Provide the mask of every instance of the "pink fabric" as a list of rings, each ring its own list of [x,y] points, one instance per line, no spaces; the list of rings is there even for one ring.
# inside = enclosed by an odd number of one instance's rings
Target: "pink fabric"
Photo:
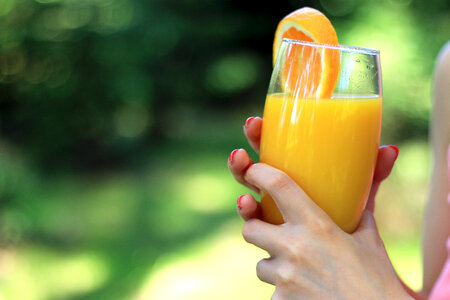
[[[450,300],[450,236],[447,241],[448,257],[443,269],[442,270],[440,276],[432,290],[430,295],[429,300]],[[449,171],[448,175],[448,179],[450,182],[450,147],[448,148],[447,157],[448,171]],[[450,203],[450,192],[447,198],[449,205]]]

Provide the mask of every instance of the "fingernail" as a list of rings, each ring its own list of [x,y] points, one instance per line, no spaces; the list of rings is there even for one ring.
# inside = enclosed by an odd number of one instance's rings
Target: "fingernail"
[[[239,149],[236,149],[232,151],[229,156],[229,161],[231,165],[233,162],[233,160],[234,156]]]
[[[390,145],[391,148],[395,150],[396,154],[395,159],[396,160],[399,154],[399,148],[398,147],[394,145]]]
[[[247,128],[248,128],[248,127],[250,123],[254,118],[255,117],[249,117],[246,121],[244,127]]]
[[[239,211],[242,209],[241,200],[242,199],[244,195],[242,195],[238,197],[237,202],[237,206]]]

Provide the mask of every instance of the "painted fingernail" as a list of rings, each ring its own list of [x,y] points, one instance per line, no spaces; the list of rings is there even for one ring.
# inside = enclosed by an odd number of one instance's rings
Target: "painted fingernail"
[[[233,162],[233,160],[234,156],[239,149],[236,149],[232,151],[229,156],[229,161],[231,165]]]
[[[242,195],[238,197],[237,201],[237,205],[239,212],[242,208],[241,201],[244,195]]]
[[[399,154],[399,148],[398,147],[394,145],[390,145],[391,148],[395,150],[396,154],[395,158],[396,160]]]
[[[255,117],[249,117],[246,121],[244,127],[247,128],[248,128],[248,127],[250,123],[254,118]]]

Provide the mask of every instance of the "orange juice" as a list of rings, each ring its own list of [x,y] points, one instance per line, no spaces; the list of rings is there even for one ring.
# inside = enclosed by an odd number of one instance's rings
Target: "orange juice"
[[[269,94],[266,99],[262,131],[260,160],[287,173],[308,195],[320,207],[346,232],[353,232],[357,227],[369,193],[378,151],[381,122],[382,102],[380,97],[339,98],[329,99],[297,99],[291,94]],[[283,224],[283,219],[272,199],[263,192],[261,200],[263,219],[274,224]]]

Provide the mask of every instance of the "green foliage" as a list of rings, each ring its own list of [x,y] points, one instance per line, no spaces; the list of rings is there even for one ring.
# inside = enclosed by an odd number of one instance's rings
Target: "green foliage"
[[[229,151],[246,143],[241,132],[244,119],[250,115],[261,115],[272,67],[272,39],[277,24],[284,15],[301,6],[310,6],[324,11],[335,26],[341,43],[380,48],[384,83],[383,139],[386,144],[427,138],[430,104],[430,93],[434,60],[440,48],[448,39],[450,3],[445,1],[388,0],[372,1],[311,0],[264,4],[233,0],[2,0],[0,6],[0,239],[3,250],[0,254],[0,267],[26,288],[0,277],[0,298],[19,299],[129,299],[159,257],[169,252],[182,253],[184,246],[214,233],[224,222],[235,217],[234,196],[244,192],[227,173],[225,162]],[[399,189],[413,181],[421,193],[425,191],[424,174],[407,170],[397,173],[399,185],[393,183],[389,190],[405,199],[411,198],[407,188]],[[424,168],[424,145],[413,143],[402,165]],[[397,228],[394,223],[385,225],[387,234]],[[17,268],[6,269],[4,261],[14,262]],[[409,221],[413,229],[415,236],[418,222]],[[398,203],[387,196],[385,203]]]
[[[271,51],[269,47],[263,51],[245,45],[252,37],[254,31],[246,27],[247,20],[263,18],[267,24],[270,20],[267,11],[260,15],[234,9],[225,2],[205,4],[201,2],[111,0],[107,1],[49,1],[15,0],[2,7],[0,23],[0,90],[2,94],[0,105],[2,111],[1,126],[3,137],[25,149],[29,158],[39,164],[53,169],[108,166],[122,161],[144,144],[150,145],[159,138],[166,138],[167,131],[162,124],[167,114],[186,106],[196,110],[202,105],[212,107],[230,97],[236,97],[259,89],[262,97],[270,70],[269,59],[265,69],[261,68],[262,53]],[[267,25],[265,35],[271,34]],[[262,33],[257,34],[256,39],[261,39]]]
[[[52,168],[70,168],[106,166],[123,161],[138,149],[168,135],[163,123],[185,107],[198,111],[201,107],[212,110],[220,107],[223,113],[231,112],[236,104],[247,106],[262,103],[271,71],[271,44],[276,24],[281,17],[298,6],[308,5],[324,10],[336,26],[341,42],[381,48],[385,83],[385,126],[388,140],[394,140],[425,137],[427,132],[429,84],[435,55],[447,38],[445,30],[448,26],[448,5],[437,2],[424,8],[421,2],[385,0],[380,3],[347,1],[293,1],[289,4],[258,7],[244,6],[236,1],[182,1],[94,0],[90,1],[50,0],[9,0],[3,2],[0,13],[0,107],[2,114],[0,121],[3,138],[13,142],[26,150],[28,156],[37,163]]]

